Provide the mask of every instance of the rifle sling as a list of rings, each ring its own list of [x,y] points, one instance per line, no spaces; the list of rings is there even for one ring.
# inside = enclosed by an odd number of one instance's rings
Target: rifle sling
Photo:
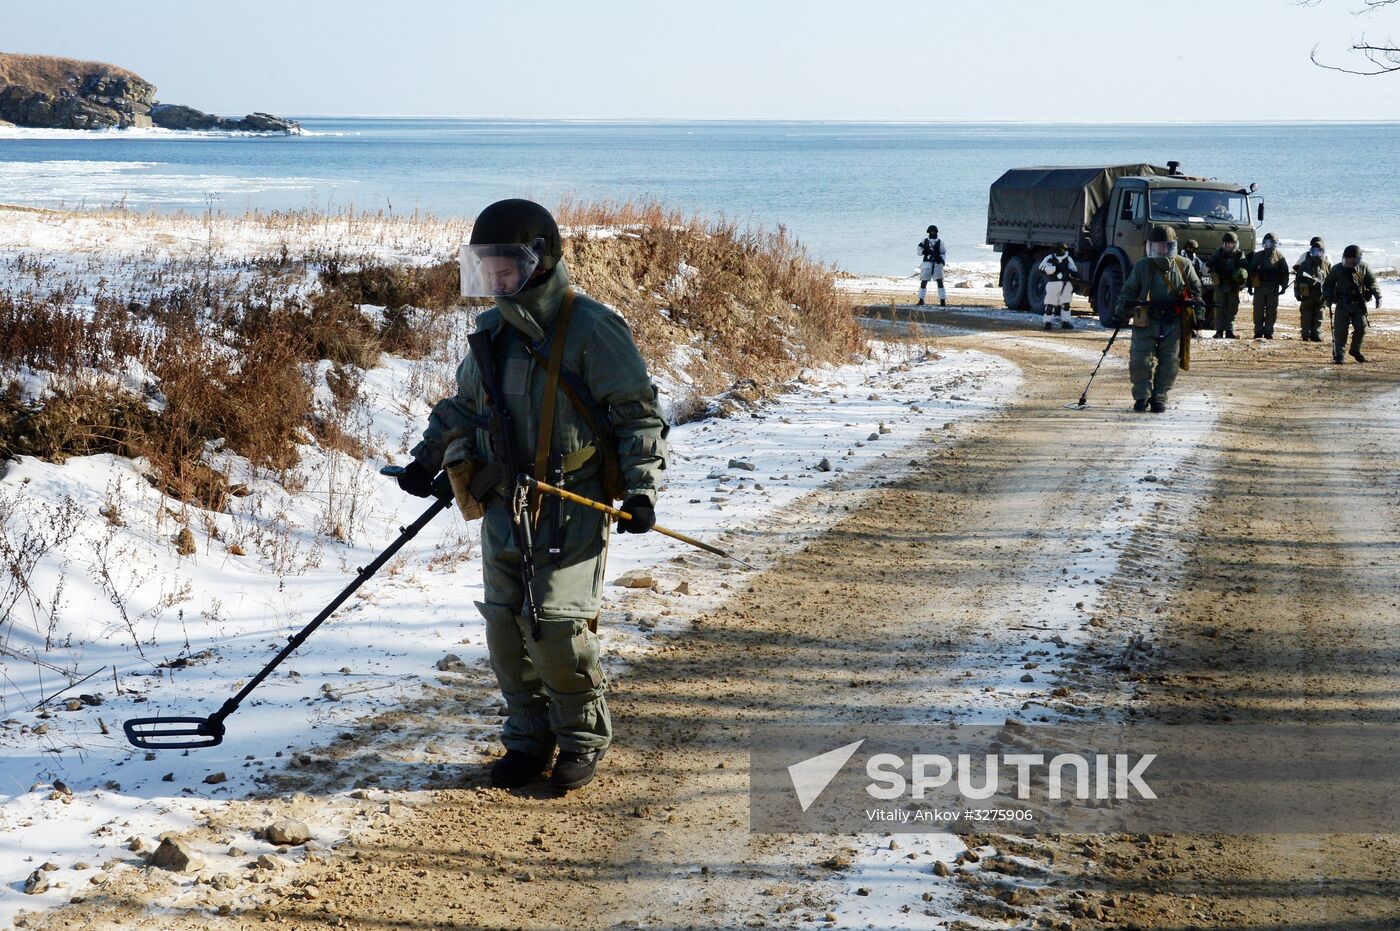
[[[537,481],[549,481],[548,466],[553,438],[553,428],[564,343],[571,318],[574,296],[572,289],[567,289],[554,324],[540,416],[539,431],[536,442],[533,475]],[[540,491],[531,489],[531,520],[538,525],[542,497]]]

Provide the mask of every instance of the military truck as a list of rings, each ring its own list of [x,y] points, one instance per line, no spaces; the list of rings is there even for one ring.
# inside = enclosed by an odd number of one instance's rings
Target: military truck
[[[1196,239],[1204,258],[1217,248],[1226,232],[1234,232],[1247,255],[1255,246],[1255,223],[1263,223],[1264,205],[1253,183],[1246,188],[1232,183],[1183,175],[1178,162],[1169,161],[1165,167],[1148,164],[1082,167],[1037,167],[1008,169],[990,188],[986,242],[1001,254],[1000,283],[1007,308],[1042,312],[1046,281],[1037,266],[1059,241],[1068,244],[1081,276],[1074,283],[1075,293],[1085,295],[1106,327],[1122,285],[1133,264],[1145,254],[1145,238],[1153,222],[1174,226],[1179,240]]]

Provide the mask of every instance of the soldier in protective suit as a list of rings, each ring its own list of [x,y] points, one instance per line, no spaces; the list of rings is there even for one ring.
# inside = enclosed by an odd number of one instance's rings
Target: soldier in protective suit
[[[1299,300],[1301,339],[1305,341],[1321,342],[1320,331],[1323,315],[1322,284],[1328,276],[1331,266],[1323,239],[1315,235],[1310,242],[1309,250],[1293,265],[1295,297]]]
[[[654,524],[658,479],[666,464],[668,427],[658,406],[657,393],[626,322],[617,312],[571,289],[557,224],[545,208],[526,200],[506,200],[488,206],[478,217],[462,254],[462,291],[465,296],[494,296],[496,306],[478,317],[477,333],[486,333],[498,379],[496,396],[509,414],[517,461],[543,479],[593,499],[620,498],[632,520],[618,524],[619,532],[647,532]],[[609,528],[604,514],[554,498],[531,500],[523,519],[533,522],[535,624],[525,617],[525,588],[512,519],[527,508],[506,499],[504,479],[481,490],[479,477],[492,475],[490,436],[483,419],[493,415],[474,347],[457,369],[457,394],[438,403],[399,483],[410,494],[427,495],[440,468],[446,468],[464,515],[485,517],[481,533],[485,599],[476,605],[485,620],[489,657],[509,710],[501,736],[507,752],[490,769],[493,786],[522,787],[552,766],[551,782],[570,790],[589,783],[612,735],[596,633]]]
[[[1073,279],[1079,272],[1066,243],[1060,243],[1040,262],[1039,269],[1046,277],[1046,286],[1043,317],[1044,329],[1049,332],[1052,328],[1052,318],[1058,315],[1061,329],[1072,329],[1071,314],[1071,305],[1073,297]]]
[[[1351,329],[1350,355],[1358,362],[1366,362],[1360,348],[1367,328],[1367,300],[1374,299],[1376,309],[1381,306],[1381,298],[1374,274],[1362,260],[1362,250],[1355,244],[1345,247],[1342,264],[1332,266],[1322,286],[1323,300],[1335,308],[1333,343],[1335,364],[1343,364],[1343,351],[1347,346],[1348,329]]]
[[[1277,316],[1279,297],[1286,291],[1290,275],[1288,264],[1277,246],[1277,239],[1271,234],[1266,234],[1262,241],[1263,248],[1252,256],[1249,263],[1250,286],[1249,290],[1254,299],[1253,304],[1254,338],[1272,339]]]
[[[1164,412],[1194,325],[1194,316],[1190,302],[1199,300],[1202,284],[1191,262],[1176,254],[1176,234],[1172,226],[1154,225],[1148,235],[1146,256],[1135,264],[1119,294],[1114,315],[1115,325],[1132,325],[1129,368],[1135,411]]]
[[[1213,276],[1214,296],[1214,338],[1237,339],[1233,326],[1239,307],[1239,293],[1247,283],[1249,257],[1239,249],[1237,237],[1233,232],[1226,232],[1222,238],[1222,245],[1213,252],[1207,263]]]

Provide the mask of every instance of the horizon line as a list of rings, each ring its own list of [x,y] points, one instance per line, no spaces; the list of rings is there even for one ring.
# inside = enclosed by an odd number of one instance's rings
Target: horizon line
[[[1283,118],[1237,119],[1168,119],[1158,120],[1047,118],[1021,117],[941,119],[937,120],[854,118],[722,117],[647,116],[643,117],[566,117],[538,116],[518,117],[429,114],[343,113],[289,113],[287,119],[386,119],[458,121],[484,123],[577,123],[672,124],[711,123],[854,125],[937,126],[942,125],[1204,125],[1215,126],[1238,125],[1400,125],[1400,119],[1287,119]]]

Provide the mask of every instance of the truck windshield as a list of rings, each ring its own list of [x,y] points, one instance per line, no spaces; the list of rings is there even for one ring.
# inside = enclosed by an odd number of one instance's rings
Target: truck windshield
[[[1215,222],[1242,225],[1249,225],[1249,211],[1246,194],[1212,190],[1163,188],[1150,191],[1150,209],[1152,219],[1181,220],[1210,223]]]

